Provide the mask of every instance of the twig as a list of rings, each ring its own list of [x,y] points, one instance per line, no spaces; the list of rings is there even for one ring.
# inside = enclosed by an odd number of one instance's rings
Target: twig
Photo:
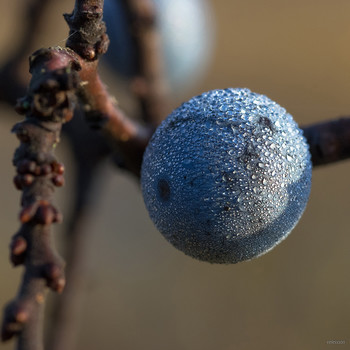
[[[107,49],[109,41],[105,31],[105,25],[102,20],[103,10],[103,0],[93,0],[87,1],[77,0],[75,8],[72,14],[65,16],[70,28],[70,34],[67,46],[76,51],[85,61],[81,62],[82,68],[79,73],[81,79],[84,83],[80,91],[80,99],[83,103],[84,112],[89,123],[94,127],[101,130],[111,141],[117,152],[123,156],[123,167],[138,176],[142,160],[142,156],[145,148],[153,132],[153,128],[149,127],[144,127],[128,118],[117,105],[115,99],[110,96],[105,86],[102,82],[97,72],[98,59]]]
[[[158,25],[158,18],[153,0],[123,0],[122,3],[125,8],[129,23],[137,60],[136,74],[131,83],[132,89],[134,93],[139,100],[141,107],[143,119],[148,123],[155,126],[159,124],[167,115],[170,111],[170,92],[167,79],[163,54],[161,38]]]
[[[309,144],[312,157],[313,166],[319,166],[340,161],[350,157],[350,116],[328,121],[303,127],[304,134]]]
[[[62,216],[53,203],[54,186],[62,186],[64,167],[58,163],[54,154],[54,149],[59,141],[62,124],[72,118],[75,92],[78,86],[79,78],[73,71],[79,66],[72,52],[61,49],[56,50],[40,50],[31,57],[30,70],[32,74],[32,78],[27,96],[18,102],[17,111],[26,115],[25,120],[15,125],[13,129],[21,143],[14,156],[14,164],[17,168],[17,175],[14,180],[17,188],[23,191],[21,203],[22,207],[20,214],[21,228],[13,238],[10,248],[11,252],[11,259],[14,265],[24,264],[25,271],[18,295],[5,309],[2,331],[2,339],[7,340],[18,334],[18,350],[37,350],[42,349],[42,315],[46,291],[46,286],[60,293],[63,289],[65,282],[62,259],[58,256],[51,241],[51,224],[62,220]]]

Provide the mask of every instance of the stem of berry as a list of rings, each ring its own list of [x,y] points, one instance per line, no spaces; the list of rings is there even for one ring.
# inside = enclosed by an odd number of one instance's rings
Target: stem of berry
[[[319,166],[341,161],[350,157],[350,116],[337,119],[331,120],[303,127],[304,134],[309,144],[313,166]]]

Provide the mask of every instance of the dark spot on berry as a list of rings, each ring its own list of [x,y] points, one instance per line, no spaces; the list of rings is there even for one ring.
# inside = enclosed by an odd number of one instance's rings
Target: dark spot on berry
[[[231,209],[227,206],[225,206],[224,209],[224,211],[229,211]]]
[[[243,153],[239,158],[239,159],[243,164],[247,164],[248,163],[253,159],[257,159],[259,158],[259,154],[258,153],[253,146],[249,145],[244,149]]]
[[[235,174],[224,172],[223,173],[222,179],[226,182],[234,182],[236,179],[234,175]]]
[[[171,193],[169,183],[164,179],[160,179],[158,182],[158,191],[161,199],[165,201],[167,201],[170,199],[170,195]]]
[[[275,130],[275,129],[270,119],[266,117],[260,116],[258,122],[262,127],[264,127],[269,128],[273,133]]]

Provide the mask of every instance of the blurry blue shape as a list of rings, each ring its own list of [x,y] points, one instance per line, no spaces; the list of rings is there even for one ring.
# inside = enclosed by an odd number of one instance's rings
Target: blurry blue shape
[[[213,21],[210,6],[206,0],[154,0],[163,48],[166,72],[170,85],[173,90],[192,87],[208,66],[212,50],[214,36]],[[136,51],[133,44],[122,0],[105,0],[104,11],[104,19],[107,25],[107,31],[111,42],[106,57],[107,62],[122,76],[129,78],[136,73],[137,65]]]

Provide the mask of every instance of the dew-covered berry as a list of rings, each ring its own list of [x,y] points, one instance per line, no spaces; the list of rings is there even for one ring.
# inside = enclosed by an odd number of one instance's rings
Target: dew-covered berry
[[[312,167],[309,150],[305,138],[290,114],[283,108],[265,96],[254,93],[247,89],[214,90],[193,98],[171,113],[156,130],[144,154],[141,177],[142,190],[146,206],[155,225],[168,241],[186,254],[198,259],[214,263],[234,263],[256,257],[269,251],[289,234],[300,218],[306,206],[310,192]]]

